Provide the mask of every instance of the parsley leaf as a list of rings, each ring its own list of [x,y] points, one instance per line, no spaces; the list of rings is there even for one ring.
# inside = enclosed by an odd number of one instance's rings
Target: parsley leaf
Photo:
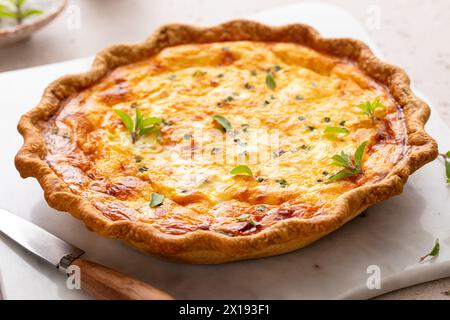
[[[420,262],[424,262],[428,257],[435,258],[439,255],[440,251],[440,247],[439,238],[438,240],[437,238],[434,246],[432,250],[426,255],[420,259]]]
[[[335,181],[344,179],[353,176],[357,175],[362,173],[362,159],[368,142],[367,141],[359,145],[353,156],[343,151],[339,154],[333,156],[331,165],[343,167],[344,169],[328,178],[328,181]]]
[[[273,90],[274,89],[276,88],[276,83],[274,79],[273,74],[270,72],[269,72],[266,77],[266,83],[269,88]]]
[[[127,113],[121,110],[117,109],[114,110],[116,114],[120,117],[122,122],[130,133],[132,138],[132,142],[135,143],[139,138],[152,132],[158,132],[158,136],[159,134],[160,128],[159,124],[162,122],[162,118],[150,117],[145,118],[140,109],[136,108],[135,111],[135,121]]]
[[[230,131],[232,130],[232,126],[230,122],[224,117],[220,115],[214,115],[212,118],[219,124],[223,127],[224,131]]]
[[[362,112],[361,113],[366,115],[370,117],[372,123],[375,123],[375,114],[377,109],[382,109],[387,108],[380,102],[379,98],[378,98],[371,102],[369,101],[362,103],[357,106]]]
[[[230,171],[230,174],[237,175],[247,175],[253,177],[253,174],[251,170],[248,166],[244,165],[240,165],[234,168],[234,169]]]
[[[163,204],[165,197],[163,195],[156,193],[152,193],[151,197],[150,206],[152,208],[158,207],[159,206]]]

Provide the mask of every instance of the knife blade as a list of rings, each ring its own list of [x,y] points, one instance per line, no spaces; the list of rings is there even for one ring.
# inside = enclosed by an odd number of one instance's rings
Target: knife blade
[[[104,266],[79,258],[86,252],[62,240],[30,222],[15,215],[6,210],[0,208],[0,232],[15,241],[27,250],[53,265],[68,275],[67,270],[70,266],[76,267],[80,273],[81,284],[81,288],[96,298],[104,300],[130,299],[137,300],[171,300],[174,298],[166,293],[147,284]]]
[[[61,264],[69,257],[73,260],[81,256],[86,252],[60,239],[43,229],[20,217],[0,208],[0,232],[1,232],[13,240],[32,253],[59,268]]]

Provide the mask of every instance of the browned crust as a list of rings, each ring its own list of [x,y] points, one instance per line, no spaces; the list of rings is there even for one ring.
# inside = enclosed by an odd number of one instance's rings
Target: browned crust
[[[55,81],[47,88],[39,105],[21,118],[18,128],[25,141],[15,160],[16,166],[23,178],[32,176],[37,178],[45,192],[45,197],[50,206],[58,210],[69,212],[75,217],[84,221],[88,228],[105,237],[120,239],[150,254],[193,263],[217,263],[275,255],[291,251],[306,246],[338,228],[355,217],[369,206],[401,193],[410,174],[437,157],[437,143],[423,130],[430,114],[430,108],[413,94],[407,74],[397,67],[385,63],[376,58],[368,47],[362,42],[350,39],[323,39],[313,28],[301,24],[273,27],[250,21],[237,20],[209,28],[202,28],[175,24],[161,27],[144,43],[133,45],[117,45],[100,52],[97,56],[90,71],[82,74],[65,76]],[[352,190],[339,197],[333,211],[328,214],[305,220],[296,219],[284,220],[269,228],[251,236],[230,237],[209,231],[197,231],[175,236],[161,233],[149,225],[141,222],[108,220],[87,200],[70,192],[65,184],[43,160],[47,149],[38,125],[39,121],[46,120],[56,113],[66,98],[94,84],[112,70],[119,66],[147,58],[168,47],[182,44],[233,41],[240,40],[286,42],[302,44],[320,52],[352,60],[366,73],[378,82],[386,85],[404,112],[408,133],[408,151],[405,157],[385,179],[375,185],[366,185]]]

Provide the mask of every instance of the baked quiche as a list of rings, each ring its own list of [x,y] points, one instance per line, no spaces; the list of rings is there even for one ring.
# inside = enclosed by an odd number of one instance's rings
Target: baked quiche
[[[23,177],[35,176],[42,186],[49,205],[61,211],[68,211],[100,235],[123,240],[149,254],[196,263],[218,263],[280,254],[306,246],[338,228],[370,206],[400,193],[410,174],[438,156],[436,142],[423,130],[430,113],[428,106],[411,93],[408,76],[400,69],[377,60],[364,43],[347,39],[323,39],[310,27],[303,25],[272,27],[249,21],[234,21],[212,28],[199,28],[183,25],[164,26],[143,44],[114,46],[99,53],[90,72],[62,77],[48,87],[39,105],[21,118],[19,129],[26,142],[16,157],[16,166]]]

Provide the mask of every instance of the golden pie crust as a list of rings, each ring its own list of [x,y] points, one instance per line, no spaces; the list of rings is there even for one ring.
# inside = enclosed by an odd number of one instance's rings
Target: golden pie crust
[[[334,231],[372,205],[401,193],[410,174],[437,157],[437,143],[423,130],[431,109],[411,92],[408,75],[400,69],[378,60],[364,43],[349,39],[324,39],[311,27],[300,24],[272,27],[249,21],[238,20],[210,28],[200,28],[184,25],[169,25],[161,28],[143,44],[114,46],[99,53],[89,73],[61,77],[47,88],[39,105],[20,119],[19,130],[25,141],[14,162],[22,177],[36,177],[44,190],[47,202],[55,209],[68,212],[85,223],[88,228],[105,237],[120,239],[145,252],[166,258],[194,263],[217,263],[275,255],[301,248]],[[195,181],[183,189],[183,172],[189,172],[188,161],[171,162],[169,156],[186,147],[195,150],[188,124],[217,131],[211,116],[218,113],[227,114],[238,136],[243,127],[276,127],[283,135],[282,147],[272,152],[273,159],[257,162],[253,172],[262,179],[228,175],[234,164],[218,164],[209,156],[189,161],[194,170],[215,181]],[[175,124],[165,124],[161,130],[162,141],[156,143],[159,148],[130,143],[123,125],[112,110],[119,108],[129,113],[137,106]],[[342,149],[351,150],[367,138],[370,146],[365,157],[365,169],[362,175],[334,183],[326,183],[325,178],[333,168],[323,162]],[[353,105],[364,100],[381,99],[387,110],[380,111],[380,122],[375,126],[357,115],[346,114],[340,103]],[[343,125],[346,121],[352,132],[346,139],[326,139],[322,137],[323,127]],[[147,203],[153,191],[163,194],[167,197],[162,206],[151,208]],[[271,72],[282,91],[266,85],[266,75]],[[204,150],[220,150],[208,138]],[[134,163],[138,146],[141,159]],[[247,215],[254,217],[250,224]],[[157,85],[166,86],[163,91]]]

